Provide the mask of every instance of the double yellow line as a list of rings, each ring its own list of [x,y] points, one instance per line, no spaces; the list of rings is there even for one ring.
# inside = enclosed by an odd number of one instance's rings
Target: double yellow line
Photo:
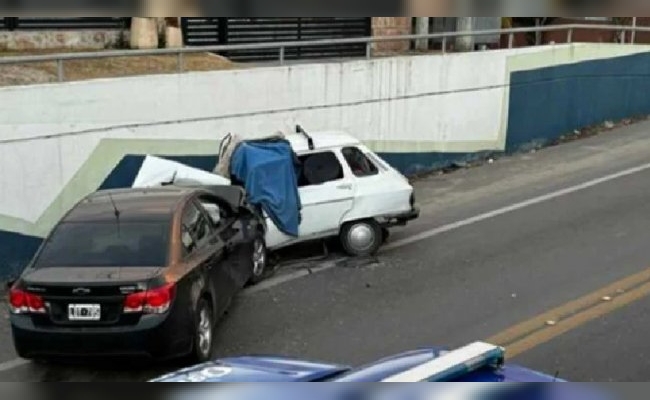
[[[625,306],[640,300],[650,295],[650,268],[625,278],[585,296],[543,313],[531,319],[516,325],[486,340],[489,343],[505,347],[507,352],[507,356],[511,358],[526,352],[570,331],[580,327],[591,321],[611,313]]]

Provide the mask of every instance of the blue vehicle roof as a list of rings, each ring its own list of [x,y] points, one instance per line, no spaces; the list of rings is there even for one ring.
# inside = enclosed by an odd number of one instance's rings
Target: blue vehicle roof
[[[343,365],[306,361],[286,357],[264,356],[254,356],[226,358],[184,369],[157,379],[152,382],[305,382],[379,382],[437,359],[448,352],[440,348],[427,348],[403,353],[356,368]],[[548,375],[515,365],[507,364],[499,368],[488,366],[473,370],[450,380],[452,382],[555,382],[560,380]]]

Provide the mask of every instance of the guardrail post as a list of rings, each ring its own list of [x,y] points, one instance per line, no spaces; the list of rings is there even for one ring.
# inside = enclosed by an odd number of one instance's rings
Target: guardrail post
[[[64,76],[64,69],[63,60],[61,59],[57,59],[57,74],[58,82],[63,82],[65,77]]]
[[[567,35],[567,43],[572,43],[573,41],[573,28],[569,28]]]
[[[514,47],[514,33],[511,32],[509,35],[508,40],[508,48],[511,49]]]
[[[372,43],[370,42],[366,42],[366,59],[370,59],[372,55]]]
[[[179,51],[177,55],[177,63],[178,73],[183,73],[184,71],[184,60],[183,53]]]
[[[279,61],[280,65],[284,65],[285,63],[285,49],[282,45],[279,49]]]
[[[442,38],[442,53],[445,54],[446,54],[447,48],[447,38],[446,36]]]

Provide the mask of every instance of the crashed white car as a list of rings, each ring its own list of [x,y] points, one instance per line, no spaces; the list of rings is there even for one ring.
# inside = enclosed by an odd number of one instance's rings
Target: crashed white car
[[[301,169],[297,182],[300,204],[300,219],[297,236],[289,235],[280,230],[265,211],[267,222],[266,246],[271,251],[302,242],[333,237],[338,237],[345,251],[352,256],[368,256],[376,253],[386,238],[390,227],[404,225],[420,215],[415,203],[414,191],[407,179],[351,135],[340,132],[330,132],[307,134],[299,128],[299,133],[281,136],[291,145]],[[231,179],[153,157],[148,157],[136,181],[136,186],[146,186],[156,183],[168,182],[172,176],[178,176],[208,185],[229,184]]]

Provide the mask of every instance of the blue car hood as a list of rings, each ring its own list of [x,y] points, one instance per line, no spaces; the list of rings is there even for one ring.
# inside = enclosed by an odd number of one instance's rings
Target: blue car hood
[[[295,359],[280,357],[250,357],[227,358],[187,368],[164,376],[150,382],[204,382],[208,383],[229,382],[256,382],[260,383],[275,382],[309,382],[318,381],[327,377],[348,371],[349,367],[337,365],[303,361]]]

